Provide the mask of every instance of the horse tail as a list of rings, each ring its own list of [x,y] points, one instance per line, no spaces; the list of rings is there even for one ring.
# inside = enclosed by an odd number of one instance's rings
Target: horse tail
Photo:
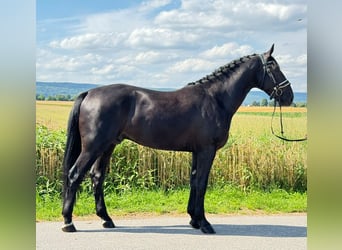
[[[79,128],[79,119],[80,107],[83,100],[87,96],[88,92],[83,92],[77,97],[75,101],[69,117],[67,132],[67,138],[63,162],[63,178],[64,182],[63,189],[63,194],[67,189],[69,182],[68,177],[69,171],[76,161],[81,151],[81,140]]]

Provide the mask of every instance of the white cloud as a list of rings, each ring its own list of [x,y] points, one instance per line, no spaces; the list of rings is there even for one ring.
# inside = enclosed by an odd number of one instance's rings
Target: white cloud
[[[169,71],[173,73],[193,72],[208,72],[214,69],[217,65],[214,63],[210,61],[202,59],[196,58],[190,58],[176,63],[169,68]]]
[[[289,66],[293,65],[293,67],[304,66],[308,65],[307,64],[307,54],[302,54],[297,56],[293,56],[289,54],[285,54],[287,55],[278,55],[277,58],[277,62],[282,65],[284,65],[285,64]]]
[[[306,4],[299,3],[289,4],[284,4],[264,2],[262,3],[253,1],[239,0],[232,1],[216,0],[211,1],[201,0],[188,0],[186,1],[182,1],[182,5],[180,9],[161,12],[155,19],[155,23],[168,27],[189,28],[187,27],[206,28],[216,28],[221,30],[230,31],[237,29],[241,31],[244,30],[257,30],[264,29],[278,23],[278,30],[281,29],[285,30],[293,26],[285,23],[291,19],[296,20],[296,18],[306,16]]]
[[[132,75],[137,75],[138,77],[142,75],[144,73],[136,67],[129,65],[119,65],[115,68],[115,72],[112,76],[112,78],[120,82],[122,82],[118,79],[123,79],[127,81],[127,78],[130,82],[132,78]]]
[[[288,5],[282,4],[275,4],[257,3],[256,6],[260,13],[266,13],[267,15],[275,17],[282,21],[287,20],[291,18],[295,18],[305,13],[307,8],[306,5],[300,4],[292,4]]]
[[[55,40],[49,43],[52,48],[73,49],[96,49],[113,48],[123,41],[124,38],[124,34],[104,33],[88,33],[84,34],[65,38],[60,41]]]
[[[75,71],[79,70],[82,66],[82,64],[80,61],[73,57],[65,56],[61,56],[63,57],[58,57],[54,59],[49,63],[47,63],[43,66],[47,69],[51,69],[67,71]]]
[[[297,63],[302,66],[307,66],[307,54],[304,54],[297,57]]]
[[[139,63],[153,63],[158,61],[162,59],[162,54],[158,52],[152,51],[145,51],[147,52],[142,52],[138,54],[135,58],[135,61]]]
[[[106,65],[101,68],[95,67],[94,66],[91,70],[92,73],[100,75],[105,75],[109,74],[113,71],[114,67],[114,65],[112,64],[108,64],[110,65]]]
[[[182,47],[194,43],[199,37],[195,34],[187,33],[169,29],[161,28],[141,28],[133,30],[128,38],[127,43],[128,44],[133,47],[139,46],[140,47],[152,47],[156,48],[171,47],[175,47],[179,46]]]
[[[240,45],[236,43],[232,42],[230,43],[226,43],[220,46],[215,46],[201,53],[202,56],[206,58],[214,58],[212,59],[219,58],[228,58],[232,56],[234,57],[238,57],[247,55],[252,53],[253,50],[251,46],[247,45]]]
[[[216,15],[214,13],[200,12],[189,12],[185,11],[171,10],[173,11],[162,12],[155,18],[155,22],[160,25],[167,27],[190,28],[217,28],[228,27],[232,25],[233,21],[226,16]]]
[[[305,0],[272,1],[268,0],[259,1],[245,0],[180,0],[180,2],[171,0],[152,0],[124,9],[109,10],[105,12],[82,16],[78,16],[68,19],[38,22],[38,28],[43,33],[38,35],[37,64],[37,80],[87,82],[106,84],[117,82],[126,82],[148,87],[178,87],[202,77],[232,60],[245,55],[266,52],[272,43],[276,44],[274,55],[287,77],[294,83],[293,88],[302,90],[306,88],[306,15],[307,9]],[[48,37],[50,30],[53,34]]]

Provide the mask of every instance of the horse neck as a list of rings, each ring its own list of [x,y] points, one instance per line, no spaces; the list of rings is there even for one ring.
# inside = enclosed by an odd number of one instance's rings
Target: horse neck
[[[211,92],[212,95],[215,96],[227,112],[234,114],[241,105],[243,101],[251,89],[257,85],[257,69],[259,69],[259,65],[254,57],[247,61],[240,64],[233,69],[231,73],[227,76],[225,80],[212,85],[208,88],[208,92]]]

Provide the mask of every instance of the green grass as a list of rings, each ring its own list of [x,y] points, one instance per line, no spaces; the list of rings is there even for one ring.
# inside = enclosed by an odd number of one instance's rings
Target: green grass
[[[222,187],[213,188],[209,188],[206,195],[205,204],[206,213],[217,214],[258,214],[263,213],[267,214],[274,213],[306,212],[307,208],[307,194],[294,192],[290,193],[283,190],[275,189],[269,192],[253,190],[254,191],[243,191],[239,188],[227,185]],[[186,210],[189,192],[189,188],[183,188],[166,192],[161,190],[147,191],[149,190],[133,190],[118,194],[113,193],[107,194],[105,198],[109,214],[113,216],[124,216],[134,214],[151,214],[155,215],[168,214],[186,214]],[[42,195],[36,194],[36,219],[40,221],[45,220],[62,220],[61,211],[61,200],[59,194],[49,195]],[[92,195],[86,192],[81,192],[78,196],[74,212],[74,216],[87,216],[95,214],[94,199]]]

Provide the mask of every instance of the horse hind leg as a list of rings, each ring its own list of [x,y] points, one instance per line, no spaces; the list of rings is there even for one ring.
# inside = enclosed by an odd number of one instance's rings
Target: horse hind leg
[[[77,230],[73,224],[72,219],[72,214],[75,202],[77,190],[81,183],[86,173],[94,163],[96,159],[95,153],[89,152],[83,152],[83,150],[70,170],[68,175],[68,179],[66,189],[64,193],[63,208],[62,212],[64,219],[64,226],[62,227],[62,231],[67,232],[74,232]]]
[[[90,171],[90,175],[93,185],[94,195],[95,199],[96,213],[103,221],[103,228],[115,228],[115,225],[110,217],[107,212],[104,199],[103,184],[105,177],[106,170],[109,165],[112,153],[114,149],[115,145],[114,144],[109,146],[109,147],[96,161]]]

